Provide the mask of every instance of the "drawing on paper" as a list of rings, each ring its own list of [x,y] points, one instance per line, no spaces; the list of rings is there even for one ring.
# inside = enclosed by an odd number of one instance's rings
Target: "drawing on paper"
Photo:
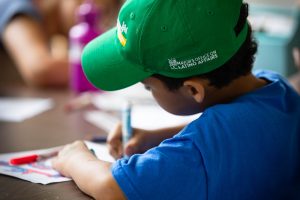
[[[47,161],[42,161],[26,165],[19,166],[15,166],[11,165],[7,162],[3,161],[0,161],[0,165],[5,172],[10,173],[18,173],[22,175],[35,174],[53,178],[58,178],[62,177],[57,171],[53,170],[49,164],[46,162],[50,162],[46,160]]]

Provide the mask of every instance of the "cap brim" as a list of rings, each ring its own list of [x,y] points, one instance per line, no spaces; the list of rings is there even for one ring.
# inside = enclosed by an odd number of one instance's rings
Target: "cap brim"
[[[90,82],[95,86],[103,90],[110,91],[121,89],[125,88],[143,80],[148,77],[152,75],[152,73],[143,71],[143,67],[140,66],[125,59],[120,53],[117,46],[116,33],[116,28],[114,28],[98,37],[89,43],[84,49],[82,56],[82,64],[84,72]]]

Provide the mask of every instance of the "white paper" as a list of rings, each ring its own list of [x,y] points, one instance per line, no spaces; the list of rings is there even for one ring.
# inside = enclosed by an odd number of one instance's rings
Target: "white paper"
[[[149,130],[153,130],[163,128],[170,127],[187,124],[196,119],[201,115],[199,114],[188,116],[179,116],[168,113],[157,105],[134,105],[132,108],[131,118],[132,120],[132,127],[144,129]],[[103,111],[90,111],[86,112],[84,116],[85,120],[98,127],[106,131],[106,132],[110,132],[120,120],[119,118],[113,115]]]
[[[0,121],[16,122],[20,122],[32,117],[52,108],[53,106],[53,102],[51,99],[31,98],[0,98]]]
[[[108,133],[113,129],[120,120],[115,116],[111,114],[101,111],[89,111],[84,114],[84,119],[99,128],[102,129]]]
[[[46,184],[58,182],[70,181],[71,179],[64,177],[52,168],[51,163],[51,158],[41,161],[29,164],[14,166],[8,164],[10,159],[22,156],[33,154],[43,154],[47,153],[56,152],[63,147],[56,147],[47,149],[40,150],[28,151],[12,153],[4,154],[0,154],[0,174],[4,174],[25,180],[34,183]],[[93,149],[97,158],[109,162],[114,162],[114,158],[109,155],[108,150],[105,144],[98,144],[86,141],[85,142],[89,149]]]

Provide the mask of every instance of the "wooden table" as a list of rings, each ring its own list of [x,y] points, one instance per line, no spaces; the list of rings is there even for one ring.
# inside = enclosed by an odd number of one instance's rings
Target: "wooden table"
[[[94,135],[105,135],[105,132],[95,127],[87,122],[83,119],[83,112],[79,111],[71,113],[66,113],[64,109],[65,104],[75,95],[66,89],[67,90],[40,90],[29,88],[25,86],[7,86],[0,86],[0,97],[24,97],[51,98],[54,102],[54,108],[32,118],[28,119],[23,122],[17,123],[0,122],[0,153],[4,153],[47,148],[66,144],[79,139],[87,139]],[[81,192],[73,182],[68,182],[46,185],[34,184],[26,181],[3,175],[0,175],[0,199],[7,200],[24,199],[29,200],[33,199],[42,200],[74,200],[91,199]]]

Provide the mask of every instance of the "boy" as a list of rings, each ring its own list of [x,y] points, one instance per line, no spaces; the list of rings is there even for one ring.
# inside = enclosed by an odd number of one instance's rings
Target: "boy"
[[[255,76],[250,73],[257,46],[251,37],[251,29],[246,20],[248,8],[241,0],[127,0],[119,13],[118,26],[92,42],[87,46],[83,54],[83,66],[88,79],[98,87],[105,90],[115,90],[127,87],[140,81],[149,89],[161,107],[174,114],[186,115],[204,112],[201,116],[173,137],[175,129],[162,132],[157,131],[152,135],[137,129],[127,147],[125,154],[142,153],[133,155],[128,159],[123,158],[111,164],[97,160],[80,141],[69,145],[62,150],[53,162],[54,167],[63,174],[72,178],[82,191],[97,199],[235,199],[299,199],[300,167],[300,98],[290,86],[277,75],[270,72],[261,72]],[[111,152],[117,157],[120,153],[120,131],[117,130],[109,139]]]

